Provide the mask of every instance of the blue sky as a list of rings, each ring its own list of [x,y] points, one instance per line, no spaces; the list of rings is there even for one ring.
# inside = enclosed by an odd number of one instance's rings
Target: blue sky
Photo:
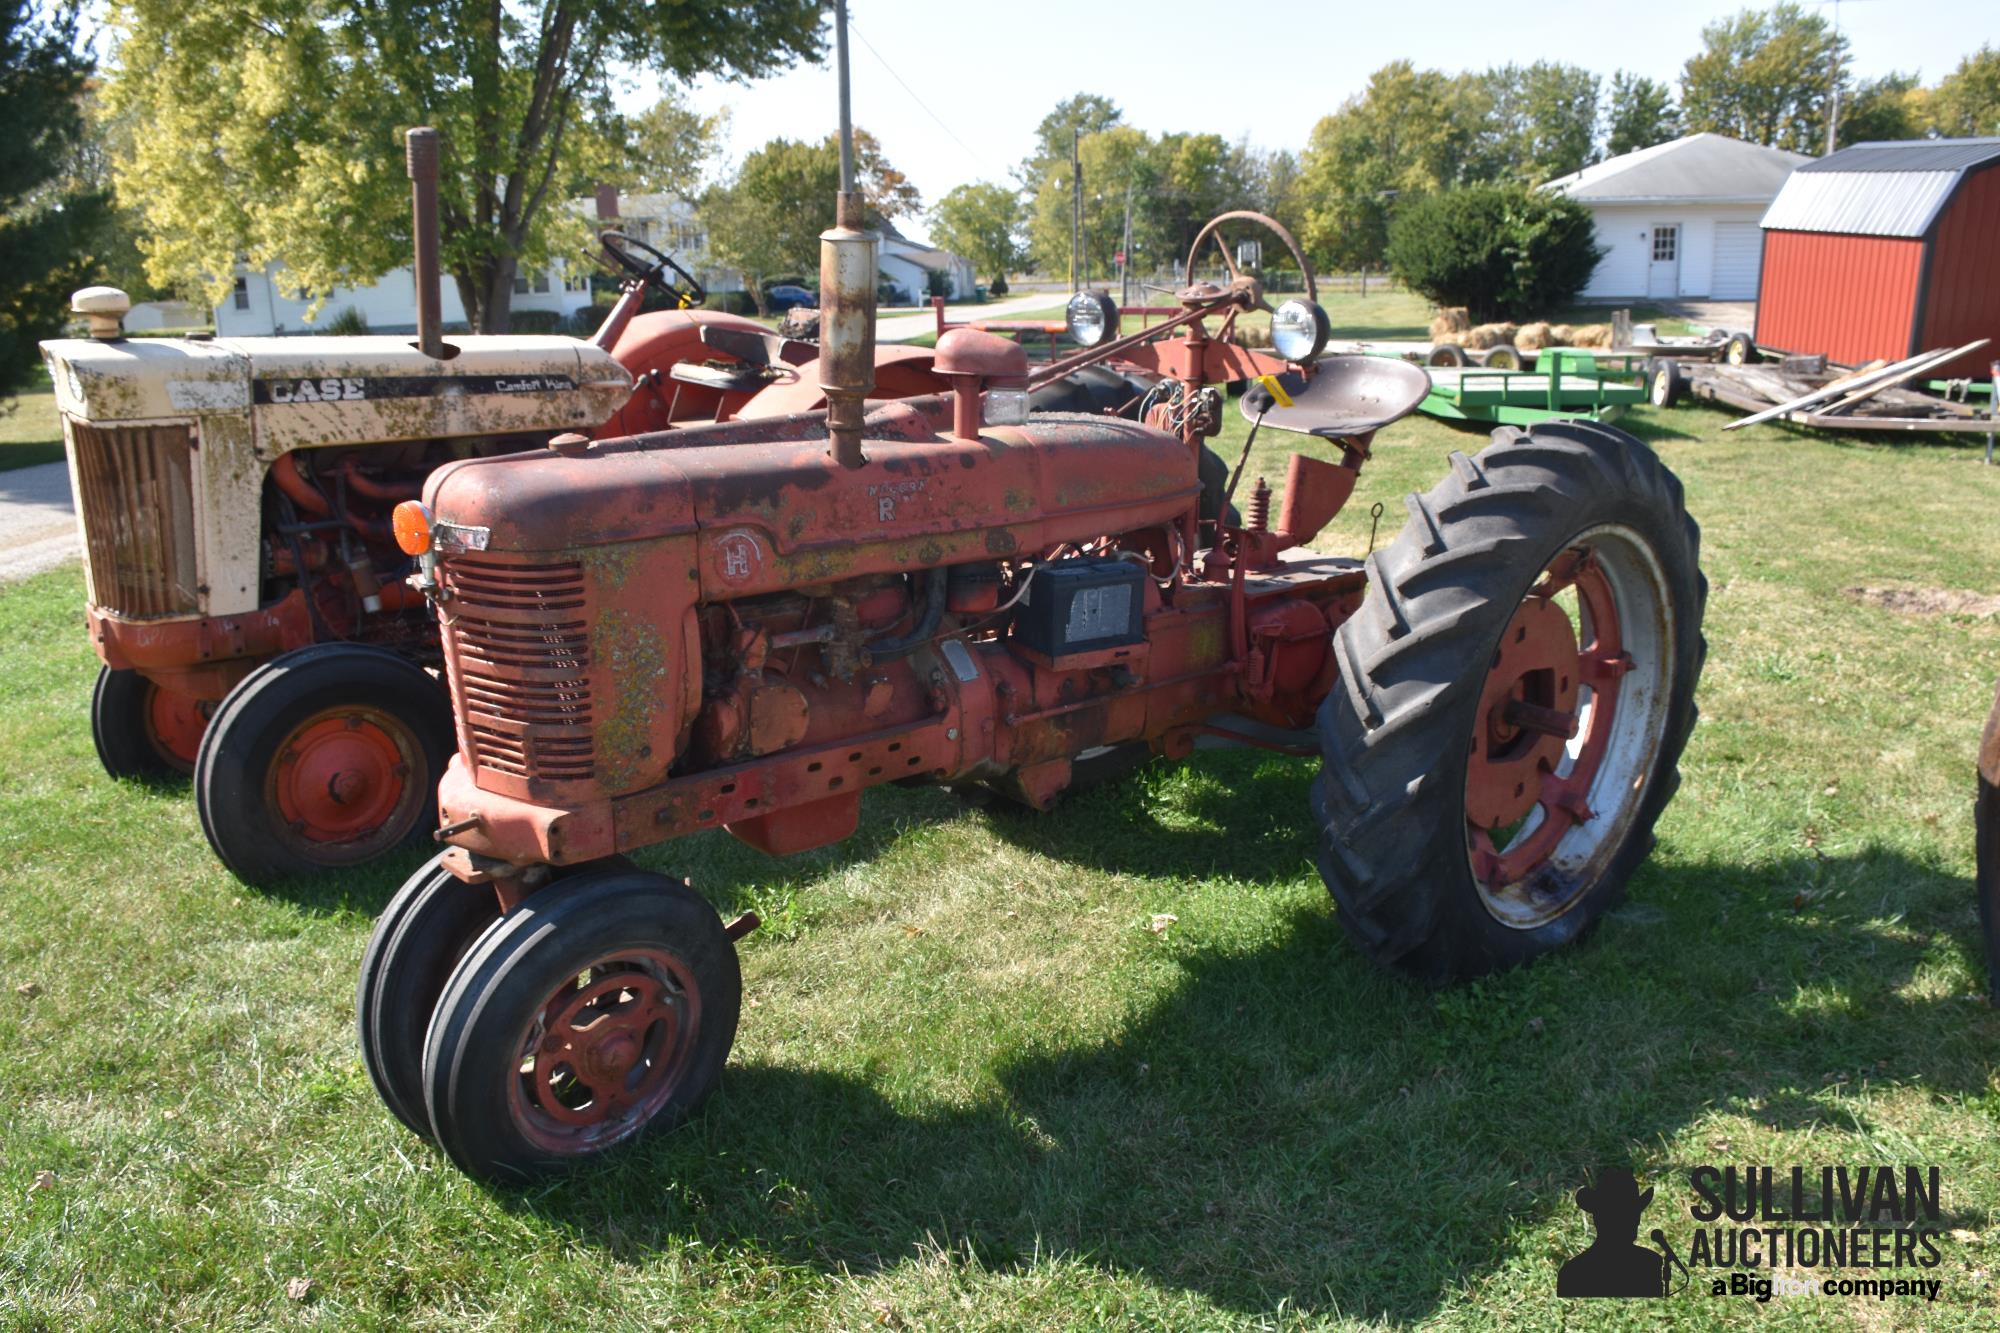
[[[1397,57],[1449,71],[1558,58],[1606,75],[1621,67],[1671,82],[1697,46],[1703,25],[1745,7],[1740,0],[1602,0],[1594,5],[1406,0],[1402,3],[1244,4],[1216,0],[951,2],[947,0],[851,0],[855,120],[881,138],[890,161],[914,179],[928,205],[954,186],[980,178],[999,180],[1026,154],[1036,124],[1057,101],[1080,90],[1101,93],[1120,105],[1129,123],[1149,131],[1210,131],[1270,148],[1301,148],[1313,123],[1363,86],[1370,71]],[[1838,15],[1859,78],[1901,69],[1934,81],[1983,42],[2000,44],[2000,0],[1839,0]],[[805,137],[829,133],[835,125],[835,87],[830,63],[747,86],[703,81],[691,97],[705,111],[730,107],[732,159],[776,136]],[[637,84],[619,100],[640,107],[656,94],[656,85]]]

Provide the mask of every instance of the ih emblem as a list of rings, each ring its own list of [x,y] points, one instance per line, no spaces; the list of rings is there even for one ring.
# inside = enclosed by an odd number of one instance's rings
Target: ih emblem
[[[748,534],[739,532],[726,535],[717,543],[718,572],[725,581],[740,583],[753,577],[761,568],[763,561],[762,551],[756,539]]]

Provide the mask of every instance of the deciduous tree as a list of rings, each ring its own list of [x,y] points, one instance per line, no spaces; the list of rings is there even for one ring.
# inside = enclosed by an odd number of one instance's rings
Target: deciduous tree
[[[107,15],[118,61],[105,98],[112,114],[131,112],[147,126],[117,162],[118,195],[147,218],[147,265],[157,279],[218,297],[227,291],[239,255],[255,266],[283,264],[303,287],[317,289],[368,281],[408,260],[408,192],[399,131],[428,122],[442,133],[442,258],[475,328],[495,333],[508,327],[515,272],[582,241],[587,219],[561,204],[620,163],[627,148],[611,104],[610,70],[619,65],[682,81],[704,73],[753,78],[820,54],[818,0],[694,0],[641,6],[609,0],[230,0],[113,0]]]
[[[1978,51],[1963,58],[1953,72],[1943,78],[1928,99],[1926,109],[1931,126],[1940,134],[1951,137],[1974,137],[2000,134],[2000,51],[1983,44]]]
[[[1508,64],[1488,71],[1476,81],[1488,107],[1476,124],[1475,141],[1485,162],[1472,174],[1489,179],[1515,179],[1534,184],[1572,173],[1595,159],[1600,79],[1578,66],[1539,60],[1525,67]]]
[[[104,196],[67,188],[63,173],[83,136],[79,101],[91,62],[78,46],[75,5],[40,14],[28,0],[0,4],[0,143],[0,319],[0,400],[11,396],[32,379],[37,359],[36,342],[58,334],[66,322],[69,291],[87,283],[95,268],[93,249],[104,214]]]
[[[1302,241],[1316,260],[1340,268],[1376,267],[1384,263],[1390,214],[1399,201],[1425,195],[1466,179],[1471,162],[1472,134],[1467,104],[1474,91],[1467,82],[1399,60],[1374,71],[1366,90],[1314,125],[1301,161],[1299,186],[1305,201]]]
[[[931,235],[937,243],[971,261],[976,271],[993,275],[995,291],[1004,290],[1006,275],[1022,261],[1020,233],[1025,213],[1019,195],[1012,189],[986,181],[954,187],[931,211]]]
[[[778,275],[816,267],[819,235],[834,224],[839,178],[838,137],[831,136],[819,142],[774,139],[747,156],[730,179],[709,189],[699,203],[711,253],[718,263],[738,271],[760,314],[767,312],[763,283]],[[857,126],[854,131],[856,180],[871,224],[917,213],[921,206],[920,195],[908,179],[888,162],[874,136]]]
[[[1609,156],[1618,156],[1672,140],[1680,134],[1680,117],[1670,86],[1641,75],[1621,70],[1612,75],[1606,112],[1606,151]]]
[[[1712,131],[1752,142],[1800,152],[1821,152],[1825,146],[1831,97],[1847,62],[1847,37],[1834,31],[1826,18],[1785,0],[1764,12],[1747,9],[1703,28],[1704,49],[1684,65],[1681,90],[1682,116],[1686,131]]]
[[[1874,141],[1911,139],[1921,137],[1926,126],[1928,97],[1915,74],[1891,73],[1860,83],[1843,93],[1837,132],[1837,146]]]

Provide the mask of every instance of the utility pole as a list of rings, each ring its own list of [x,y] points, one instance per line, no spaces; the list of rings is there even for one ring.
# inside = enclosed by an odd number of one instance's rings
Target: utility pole
[[[1839,0],[1832,0],[1833,19],[1832,76],[1830,111],[1827,133],[1826,154],[1830,155],[1835,152],[1840,111],[1840,94],[1841,72],[1839,53]]]
[[[1082,220],[1082,182],[1080,160],[1080,131],[1073,124],[1072,143],[1072,227],[1071,266],[1070,280],[1073,292],[1081,290],[1082,260],[1081,238]]]
[[[1128,180],[1125,196],[1124,221],[1118,267],[1121,293],[1120,304],[1128,306],[1132,304],[1130,286],[1130,272],[1132,237],[1132,218],[1131,214],[1132,194],[1131,185]]]

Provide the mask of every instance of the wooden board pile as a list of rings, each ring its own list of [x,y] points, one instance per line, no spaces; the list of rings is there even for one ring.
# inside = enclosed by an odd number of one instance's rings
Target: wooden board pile
[[[1939,348],[1901,361],[1849,372],[1828,372],[1822,358],[1788,358],[1784,363],[1735,366],[1706,364],[1689,367],[1688,391],[1695,396],[1741,407],[1751,414],[1724,426],[1732,429],[1774,419],[1825,429],[1908,431],[1991,431],[1994,420],[1989,410],[1908,387],[1909,382],[1988,345],[1983,339],[1958,348]]]

